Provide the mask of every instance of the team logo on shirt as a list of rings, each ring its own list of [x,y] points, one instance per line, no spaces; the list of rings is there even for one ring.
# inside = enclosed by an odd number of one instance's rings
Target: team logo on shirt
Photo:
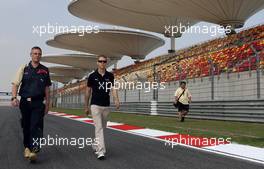
[[[47,71],[43,69],[39,69],[37,72],[37,74],[48,74],[48,72]]]

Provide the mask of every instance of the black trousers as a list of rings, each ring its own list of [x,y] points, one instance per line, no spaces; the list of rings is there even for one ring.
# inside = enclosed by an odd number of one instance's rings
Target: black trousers
[[[182,104],[180,101],[179,103],[178,110],[179,112],[184,111],[190,112],[189,111],[189,104]]]
[[[39,147],[40,139],[41,138],[43,137],[44,117],[45,105],[44,105],[42,100],[37,100],[29,101],[25,100],[27,99],[21,98],[19,107],[22,115],[21,123],[23,130],[23,143],[25,148],[29,148],[32,151],[39,151]]]

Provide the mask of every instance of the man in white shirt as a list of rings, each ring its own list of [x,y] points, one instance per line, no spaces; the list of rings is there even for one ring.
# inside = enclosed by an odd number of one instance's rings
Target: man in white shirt
[[[178,101],[178,106],[179,118],[182,123],[184,121],[184,117],[188,114],[189,110],[189,105],[191,101],[191,94],[186,86],[186,82],[185,81],[181,81],[180,83],[180,87],[176,90],[175,95],[175,102],[176,104]]]

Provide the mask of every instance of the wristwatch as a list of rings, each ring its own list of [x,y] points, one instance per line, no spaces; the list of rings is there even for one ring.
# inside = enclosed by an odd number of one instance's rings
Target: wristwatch
[[[11,100],[12,101],[18,98],[16,97],[12,97]]]

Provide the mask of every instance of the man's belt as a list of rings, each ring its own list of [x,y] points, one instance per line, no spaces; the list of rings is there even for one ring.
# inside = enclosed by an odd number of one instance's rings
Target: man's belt
[[[36,101],[42,101],[45,99],[42,97],[23,97],[21,98],[29,102]]]

